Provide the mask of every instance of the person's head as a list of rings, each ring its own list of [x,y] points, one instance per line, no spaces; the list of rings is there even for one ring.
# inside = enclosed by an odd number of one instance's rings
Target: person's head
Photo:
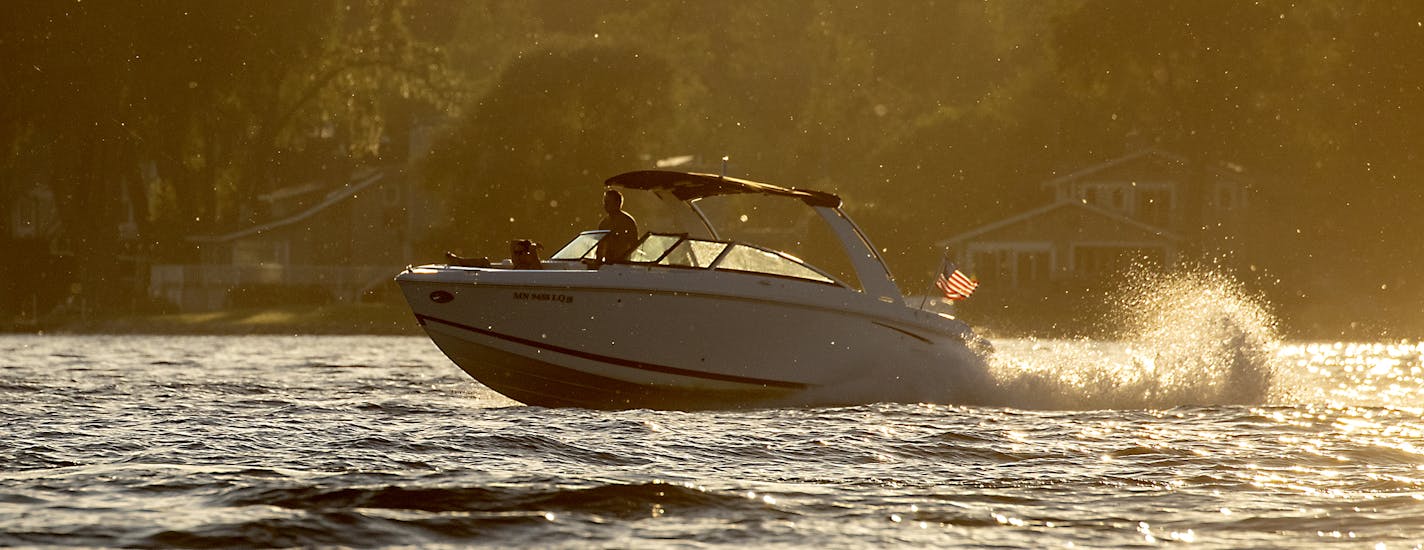
[[[613,213],[621,210],[623,203],[623,196],[618,190],[612,189],[606,189],[604,196],[604,208],[606,212]]]

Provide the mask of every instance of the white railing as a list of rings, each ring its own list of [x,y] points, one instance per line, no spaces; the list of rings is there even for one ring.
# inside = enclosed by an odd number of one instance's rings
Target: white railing
[[[401,268],[386,265],[338,266],[287,265],[272,264],[254,265],[158,264],[150,267],[149,295],[153,297],[167,300],[185,311],[205,311],[225,308],[228,293],[231,289],[255,285],[298,286],[319,286],[328,290],[337,301],[354,301],[359,299],[361,293],[379,284],[382,280],[394,278]]]

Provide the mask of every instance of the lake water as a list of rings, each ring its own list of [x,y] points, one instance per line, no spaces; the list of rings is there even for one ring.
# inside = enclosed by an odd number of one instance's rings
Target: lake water
[[[0,336],[0,545],[131,546],[137,547],[466,545],[564,547],[756,546],[761,547],[1116,547],[1191,542],[1203,547],[1314,547],[1419,548],[1424,538],[1424,380],[1421,343],[1273,344],[1243,351],[1241,338],[1221,340],[1225,355],[1196,344],[1184,360],[1176,343],[1155,348],[1140,341],[998,340],[994,366],[1005,404],[993,407],[887,403],[837,408],[696,412],[556,410],[522,406],[496,395],[465,376],[423,337]],[[1256,374],[1266,361],[1269,378],[1233,374],[1245,361]]]

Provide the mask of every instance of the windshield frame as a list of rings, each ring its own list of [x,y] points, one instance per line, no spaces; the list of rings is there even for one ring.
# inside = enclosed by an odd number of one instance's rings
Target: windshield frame
[[[594,259],[596,256],[597,245],[611,231],[607,230],[590,230],[581,232],[556,252],[548,258],[549,260],[562,261],[578,261],[586,259]],[[589,248],[578,255],[563,256],[566,252],[570,252],[577,245],[581,246],[581,241],[587,242],[584,238],[590,236],[596,236],[589,245]]]
[[[743,273],[830,285],[850,289],[849,285],[823,270],[787,253],[746,242],[715,239],[695,238],[683,233],[671,233],[649,232],[640,239],[629,257],[639,250],[652,239],[677,238],[672,244],[661,250],[657,258],[642,260],[626,260],[620,263],[678,269],[703,270],[712,270],[728,273]],[[765,271],[729,268],[722,266],[723,260],[738,246],[774,256],[784,261],[805,269],[821,277],[820,279]],[[667,257],[684,243],[690,241],[696,241],[724,245],[715,258],[704,266],[686,265],[666,262]]]

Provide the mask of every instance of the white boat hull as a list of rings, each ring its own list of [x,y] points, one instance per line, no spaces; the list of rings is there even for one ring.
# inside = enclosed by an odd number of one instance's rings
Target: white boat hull
[[[733,274],[649,266],[613,265],[597,270],[514,270],[428,266],[407,271],[397,278],[415,315],[437,346],[469,375],[499,393],[531,405],[600,408],[706,409],[792,405],[835,405],[858,401],[842,389],[870,376],[889,381],[907,365],[936,365],[959,370],[951,379],[971,380],[978,366],[963,364],[976,337],[961,323],[942,316],[876,300],[838,286],[755,274]]]

